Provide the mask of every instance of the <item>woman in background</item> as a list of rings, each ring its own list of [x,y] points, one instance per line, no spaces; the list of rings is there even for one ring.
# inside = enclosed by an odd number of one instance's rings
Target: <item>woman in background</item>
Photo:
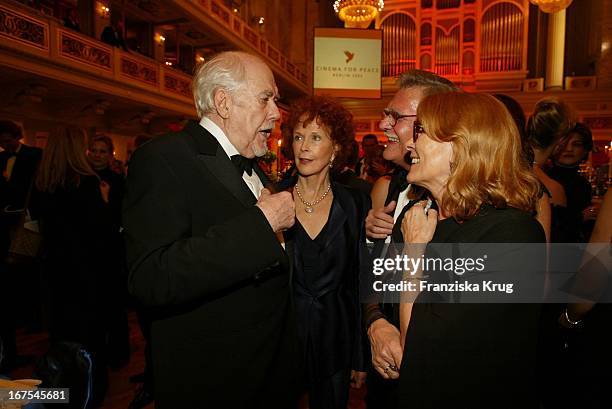
[[[514,120],[520,134],[523,153],[529,164],[534,164],[534,152],[530,142],[527,139],[526,130],[526,120],[525,115],[521,106],[516,100],[504,94],[494,94],[493,96],[501,102],[502,102]],[[536,214],[536,218],[540,223],[545,231],[547,242],[550,242],[551,220],[551,211],[550,196],[543,188],[539,195],[539,199],[537,203]]]
[[[569,233],[565,241],[572,242],[584,242],[588,240],[583,233],[583,211],[591,205],[592,187],[588,180],[579,174],[580,164],[587,160],[589,154],[593,148],[592,134],[588,127],[581,123],[576,123],[554,157],[555,166],[549,170],[548,175],[562,185],[565,191],[567,200],[567,217],[565,222],[570,224],[564,230]]]
[[[547,175],[544,170],[547,165],[548,160],[552,157],[563,142],[572,126],[571,110],[562,100],[543,99],[536,104],[533,114],[529,117],[526,128],[527,139],[534,153],[533,169],[537,177],[546,189],[550,197],[550,201],[552,208],[550,242],[568,242],[568,233],[566,229],[565,220],[567,216],[567,198],[566,193],[562,185]]]
[[[44,248],[43,255],[44,272],[49,284],[51,299],[51,323],[50,334],[51,342],[67,341],[80,343],[91,355],[93,363],[93,403],[102,403],[107,386],[105,343],[108,325],[107,318],[108,300],[112,264],[107,263],[113,230],[108,202],[109,186],[100,180],[87,161],[85,135],[82,130],[71,127],[54,129],[49,136],[36,179],[38,213]]]

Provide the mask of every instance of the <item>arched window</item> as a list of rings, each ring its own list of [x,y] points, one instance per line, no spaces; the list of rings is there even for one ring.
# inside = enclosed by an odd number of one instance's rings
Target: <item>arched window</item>
[[[439,27],[436,28],[435,59],[435,72],[440,75],[455,75],[459,74],[459,58],[460,52],[459,47],[459,43],[460,30],[458,25],[452,29],[448,35]]]
[[[383,77],[396,76],[409,69],[416,67],[416,26],[412,17],[404,13],[395,13],[386,18],[382,23],[383,37],[383,66],[382,73]]]
[[[522,65],[523,41],[524,16],[518,6],[511,3],[503,2],[494,5],[487,10],[482,17],[481,27],[480,72],[495,72],[521,70]]]
[[[424,23],[421,25],[420,32],[420,45],[423,46],[427,46],[432,44],[432,27],[430,23]]]
[[[463,32],[463,42],[474,42],[475,40],[475,23],[474,19],[469,18],[471,19],[467,19],[464,21]]]

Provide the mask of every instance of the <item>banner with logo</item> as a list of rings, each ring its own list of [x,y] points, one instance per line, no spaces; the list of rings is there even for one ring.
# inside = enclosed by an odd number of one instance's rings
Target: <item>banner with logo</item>
[[[339,97],[366,98],[381,98],[381,64],[382,30],[374,30],[325,28],[315,28],[314,43],[314,94],[319,95],[324,94]]]

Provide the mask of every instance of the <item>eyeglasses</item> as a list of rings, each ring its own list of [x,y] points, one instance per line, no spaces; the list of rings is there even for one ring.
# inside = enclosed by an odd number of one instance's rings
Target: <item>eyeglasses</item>
[[[390,109],[384,109],[383,112],[383,119],[387,119],[390,127],[394,127],[399,121],[405,118],[416,117],[416,114],[408,115],[404,115],[400,114],[397,112]]]
[[[413,141],[415,144],[417,140],[420,135],[421,134],[425,133],[425,131],[421,123],[417,120],[416,119],[413,125]]]

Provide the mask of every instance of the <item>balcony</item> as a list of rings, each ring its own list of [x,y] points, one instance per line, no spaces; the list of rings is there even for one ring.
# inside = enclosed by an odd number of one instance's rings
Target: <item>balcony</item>
[[[234,48],[258,55],[266,61],[273,71],[279,86],[285,96],[291,99],[302,96],[311,92],[310,76],[300,69],[280,51],[269,43],[265,38],[249,27],[248,23],[239,15],[233,12],[219,1],[213,0],[168,0],[168,6],[179,10],[192,21],[200,22],[206,29],[229,44]]]
[[[32,10],[15,6],[8,7],[0,4],[0,51],[2,55],[2,66],[83,87],[100,92],[167,109],[177,113],[191,116],[195,115],[191,92],[191,77],[185,74],[145,57],[118,49],[74,31],[64,28],[58,20],[39,14]]]

